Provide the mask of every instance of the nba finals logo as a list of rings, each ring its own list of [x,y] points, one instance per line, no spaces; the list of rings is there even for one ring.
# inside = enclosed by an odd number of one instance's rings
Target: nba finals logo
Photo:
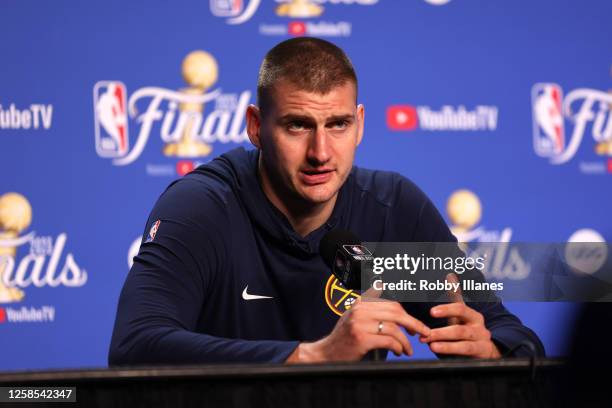
[[[595,144],[594,150],[597,155],[608,157],[612,157],[612,123],[610,112],[612,105],[612,93],[591,89],[582,88],[571,91],[564,98],[562,89],[558,84],[550,83],[536,83],[532,89],[533,139],[534,149],[537,155],[549,159],[551,164],[558,165],[570,161],[576,154],[589,125]],[[581,164],[581,170],[586,173],[602,173],[606,171],[606,164],[602,162],[587,162]],[[571,133],[566,132],[564,124],[566,118],[574,124]],[[612,172],[612,162],[609,158],[607,171]]]
[[[485,259],[486,270],[496,278],[523,279],[529,275],[531,268],[525,261],[517,249],[509,247],[513,232],[511,228],[507,227],[500,231],[494,230],[488,230],[478,225],[482,216],[482,207],[481,202],[477,195],[471,191],[463,189],[455,191],[448,200],[446,209],[448,217],[451,223],[450,228],[462,247],[466,250],[467,246],[460,243],[484,243],[480,246],[471,245],[472,250],[470,256],[476,257],[481,256]]]
[[[45,286],[54,287],[60,286],[73,287],[83,286],[87,281],[87,272],[79,267],[72,253],[66,254],[63,267],[58,269],[68,236],[64,233],[60,234],[55,238],[48,236],[38,236],[33,232],[22,234],[32,223],[32,207],[26,198],[19,193],[11,192],[0,195],[0,303],[9,303],[22,301],[25,296],[25,289],[31,286],[40,288]],[[18,248],[29,245],[29,253],[17,261]]]
[[[119,81],[100,81],[94,85],[94,106],[96,151],[101,158],[112,158],[113,165],[124,166],[132,163],[140,157],[147,143],[157,121],[160,125],[160,136],[164,143],[163,154],[169,157],[196,158],[208,156],[212,151],[211,143],[242,143],[249,140],[243,122],[251,95],[251,91],[244,91],[240,94],[222,94],[220,89],[210,90],[217,81],[219,71],[217,61],[211,54],[201,50],[197,50],[188,54],[182,62],[182,76],[188,87],[177,90],[154,87],[147,87],[136,90],[128,99],[125,85]],[[133,144],[130,142],[128,129],[130,117],[141,126]],[[147,103],[146,108],[140,113],[136,106],[140,103]],[[205,116],[205,106],[209,113]],[[208,106],[214,102],[213,108]]]
[[[323,21],[318,18],[323,16],[324,12],[328,8],[327,3],[334,7],[338,5],[353,6],[351,5],[370,6],[377,4],[379,0],[276,0],[274,11],[281,20],[261,22],[258,30],[260,35],[267,36],[278,36],[283,37],[288,35],[296,37],[305,35],[316,37],[350,37],[352,33],[352,21]],[[253,17],[262,0],[210,0],[210,6],[211,12],[214,16],[226,19],[226,23],[232,25],[245,23]],[[309,18],[311,21],[302,21]],[[285,18],[291,19],[286,22]]]
[[[341,3],[349,5],[354,3],[362,5],[375,5],[380,0],[276,0],[278,4],[275,9],[276,14],[281,17],[300,18],[309,18],[318,17],[322,15],[324,11],[322,4],[329,2],[333,4],[337,4]],[[232,25],[241,24],[251,19],[259,7],[261,0],[210,0],[210,9],[212,14],[217,17],[227,18],[226,22]]]

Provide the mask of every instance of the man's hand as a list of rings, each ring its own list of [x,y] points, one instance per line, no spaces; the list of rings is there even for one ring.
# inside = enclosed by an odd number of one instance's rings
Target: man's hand
[[[413,351],[410,342],[400,327],[404,327],[412,335],[418,334],[425,337],[430,336],[430,329],[420,321],[409,315],[399,303],[387,301],[368,301],[358,300],[351,308],[342,315],[329,335],[314,343],[301,343],[285,362],[290,363],[325,362],[332,361],[353,361],[360,360],[368,352],[375,349],[389,349],[397,355],[405,354],[412,355]],[[382,329],[379,334],[379,325],[382,321]]]
[[[491,333],[485,326],[485,321],[482,314],[471,308],[464,303],[450,303],[433,307],[430,312],[433,317],[453,319],[457,323],[444,327],[431,330],[429,336],[420,336],[420,341],[428,344],[433,353],[472,357],[475,358],[500,358],[501,354],[498,348],[491,340]]]

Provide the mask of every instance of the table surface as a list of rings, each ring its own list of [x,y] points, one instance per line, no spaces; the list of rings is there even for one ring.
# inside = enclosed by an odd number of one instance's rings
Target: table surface
[[[368,362],[296,365],[274,364],[229,364],[186,366],[123,367],[57,370],[0,372],[0,384],[14,383],[67,380],[102,380],[156,378],[182,378],[197,377],[222,378],[294,376],[327,375],[363,375],[374,374],[413,375],[434,372],[439,375],[445,372],[468,371],[475,372],[491,371],[489,372],[502,371],[508,372],[563,368],[564,362],[560,359],[540,359],[536,360],[511,358],[513,359],[488,360],[451,359],[439,360],[423,360],[392,362]]]

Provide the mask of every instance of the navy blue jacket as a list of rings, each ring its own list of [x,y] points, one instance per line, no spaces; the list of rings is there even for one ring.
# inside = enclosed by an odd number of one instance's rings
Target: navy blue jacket
[[[334,228],[349,230],[364,241],[419,242],[439,242],[456,241],[432,203],[418,187],[399,174],[354,167],[341,189],[331,217],[325,224],[305,237],[298,236],[284,216],[267,199],[260,186],[257,176],[258,151],[239,148],[221,156],[171,184],[159,199],[149,217],[141,247],[121,293],[109,356],[109,364],[184,364],[230,362],[283,362],[301,341],[314,341],[330,333],[341,314],[359,294],[345,289],[335,280],[318,253],[319,241],[325,233]],[[526,340],[534,344],[539,354],[543,354],[543,348],[537,336],[499,303],[484,303],[473,306],[483,313],[494,340],[502,349],[511,350]],[[409,303],[403,305],[410,314],[432,327],[444,325],[428,316],[431,304]],[[525,347],[516,349],[515,356],[530,352]]]

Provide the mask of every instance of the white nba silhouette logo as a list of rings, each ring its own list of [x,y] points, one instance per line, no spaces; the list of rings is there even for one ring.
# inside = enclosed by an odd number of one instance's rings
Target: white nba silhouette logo
[[[112,158],[125,156],[129,150],[127,111],[127,95],[125,85],[118,81],[99,81],[94,87],[94,110],[95,124],[96,150],[99,156],[107,158]]]

